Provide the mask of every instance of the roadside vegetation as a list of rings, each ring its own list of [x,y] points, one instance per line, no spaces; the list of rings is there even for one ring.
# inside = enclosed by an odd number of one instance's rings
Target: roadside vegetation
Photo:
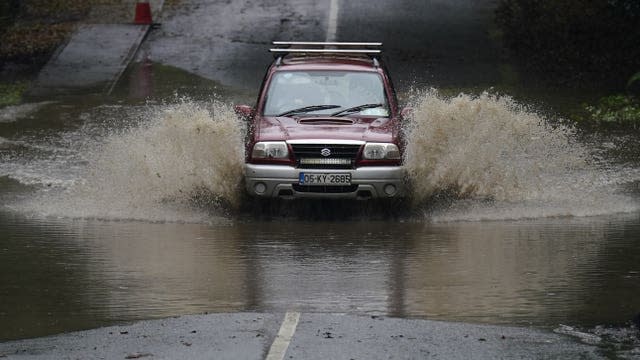
[[[21,102],[22,95],[27,88],[27,82],[12,82],[6,83],[0,82],[0,108],[5,106],[17,104]]]
[[[79,23],[85,22],[96,23],[124,23],[132,20],[136,0],[0,0],[0,107],[21,102],[22,95],[41,68],[58,48],[68,39]]]
[[[640,0],[500,0],[496,13],[496,20],[503,43],[523,70],[536,76],[551,85],[579,88],[586,84],[597,84],[600,88],[608,89],[609,93],[593,103],[585,105],[569,117],[580,124],[602,126],[616,125],[640,128],[640,30]]]
[[[84,0],[6,0],[0,2],[0,107],[19,103],[24,92],[28,87],[28,83],[56,49],[72,32],[77,22],[87,14],[91,2]]]
[[[0,6],[0,31],[2,40],[0,44],[0,64],[5,64],[10,62],[35,66],[39,66],[46,62],[51,54],[57,47],[73,31],[75,24],[87,14],[90,8],[90,2],[85,0],[6,0]]]
[[[640,129],[640,102],[637,96],[631,95],[618,94],[607,96],[600,98],[596,104],[591,105],[587,104],[583,105],[584,112],[573,117],[575,121],[604,126],[619,125],[627,127],[632,127],[636,129]]]

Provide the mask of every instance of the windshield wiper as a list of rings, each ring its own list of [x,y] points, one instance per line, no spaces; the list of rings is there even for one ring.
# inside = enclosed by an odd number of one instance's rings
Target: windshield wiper
[[[277,115],[278,117],[282,116],[286,116],[298,113],[304,113],[314,111],[324,110],[338,108],[341,106],[339,105],[313,105],[311,106],[307,106],[290,110],[287,111]]]
[[[359,112],[366,109],[373,108],[383,107],[384,105],[381,103],[370,103],[368,104],[364,104],[352,107],[338,111],[330,115],[331,116],[341,116],[346,114],[351,113]]]

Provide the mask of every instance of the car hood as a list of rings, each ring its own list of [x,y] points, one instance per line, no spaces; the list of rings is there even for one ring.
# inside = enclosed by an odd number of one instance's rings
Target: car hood
[[[350,140],[373,142],[396,142],[398,134],[397,121],[391,118],[359,117],[320,117],[262,117],[256,124],[256,141],[298,140],[313,139]]]

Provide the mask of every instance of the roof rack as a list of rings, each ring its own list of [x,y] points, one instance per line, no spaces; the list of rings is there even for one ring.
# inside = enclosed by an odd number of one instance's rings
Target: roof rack
[[[302,55],[309,54],[315,55],[324,54],[337,56],[340,55],[369,55],[373,60],[374,66],[378,67],[380,65],[375,56],[381,54],[382,42],[303,42],[295,41],[291,42],[283,41],[273,41],[272,44],[279,47],[268,49],[277,56],[276,66],[280,65],[282,61],[282,57],[288,54],[298,54]]]
[[[306,46],[304,45],[313,46],[347,46],[356,47],[360,46],[373,47],[381,47],[383,43],[379,42],[300,42],[292,41],[294,42],[278,41],[273,41],[272,44],[275,45],[299,45]]]

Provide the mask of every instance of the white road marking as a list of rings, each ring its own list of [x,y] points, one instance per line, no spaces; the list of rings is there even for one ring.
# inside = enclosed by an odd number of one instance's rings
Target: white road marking
[[[328,24],[325,42],[335,42],[336,40],[337,27],[338,15],[338,9],[339,7],[338,0],[330,0],[330,4]]]
[[[266,360],[283,360],[292,338],[295,332],[300,316],[300,312],[287,312],[285,316],[279,331],[267,355]]]

